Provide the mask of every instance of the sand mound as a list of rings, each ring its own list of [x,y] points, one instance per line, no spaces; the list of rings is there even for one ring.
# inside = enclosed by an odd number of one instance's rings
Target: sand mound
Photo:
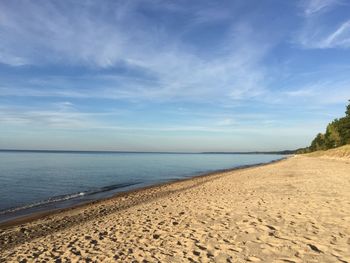
[[[339,159],[350,160],[350,145],[344,145],[346,146],[339,147],[337,148],[324,151],[317,151],[312,153],[306,154],[306,156],[315,157],[330,158],[335,159]]]

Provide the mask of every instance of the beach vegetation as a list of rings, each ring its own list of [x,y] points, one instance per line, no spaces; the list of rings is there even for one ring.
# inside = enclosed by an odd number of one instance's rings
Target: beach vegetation
[[[345,145],[350,144],[350,99],[349,101],[349,105],[347,105],[344,117],[337,119],[333,120],[332,122],[327,125],[325,133],[318,133],[311,143],[310,147],[303,148],[298,150],[298,153],[307,153],[322,150],[326,150],[336,148]]]

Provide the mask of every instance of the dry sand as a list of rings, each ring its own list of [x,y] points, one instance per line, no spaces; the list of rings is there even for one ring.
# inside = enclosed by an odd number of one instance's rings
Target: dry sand
[[[330,160],[312,157],[299,156],[272,164],[228,172],[175,183],[133,193],[87,206],[74,209],[18,226],[9,227],[1,230],[0,239],[0,262],[31,262],[36,261],[45,262],[109,262],[113,261],[128,262],[285,262],[350,262],[350,160]]]
[[[350,145],[345,145],[340,147],[332,149],[331,149],[324,151],[318,151],[306,154],[304,155],[308,156],[313,157],[318,157],[322,158],[331,159],[346,160],[350,161]]]

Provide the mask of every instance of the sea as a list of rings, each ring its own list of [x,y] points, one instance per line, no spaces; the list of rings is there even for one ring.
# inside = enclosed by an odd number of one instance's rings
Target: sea
[[[5,222],[36,213],[60,209],[109,197],[119,193],[157,184],[174,181],[213,172],[269,162],[284,158],[286,156],[275,154],[193,153],[146,153],[124,152],[77,152],[55,151],[0,151],[0,224]]]

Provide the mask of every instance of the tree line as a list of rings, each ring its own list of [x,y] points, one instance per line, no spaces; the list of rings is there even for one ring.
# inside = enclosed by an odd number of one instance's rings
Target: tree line
[[[350,99],[349,104],[346,108],[346,113],[345,111],[346,116],[338,119],[333,120],[332,122],[328,124],[325,133],[319,133],[312,141],[310,146],[302,149],[298,149],[298,153],[306,153],[321,150],[325,150],[334,148],[348,144],[350,144]]]

